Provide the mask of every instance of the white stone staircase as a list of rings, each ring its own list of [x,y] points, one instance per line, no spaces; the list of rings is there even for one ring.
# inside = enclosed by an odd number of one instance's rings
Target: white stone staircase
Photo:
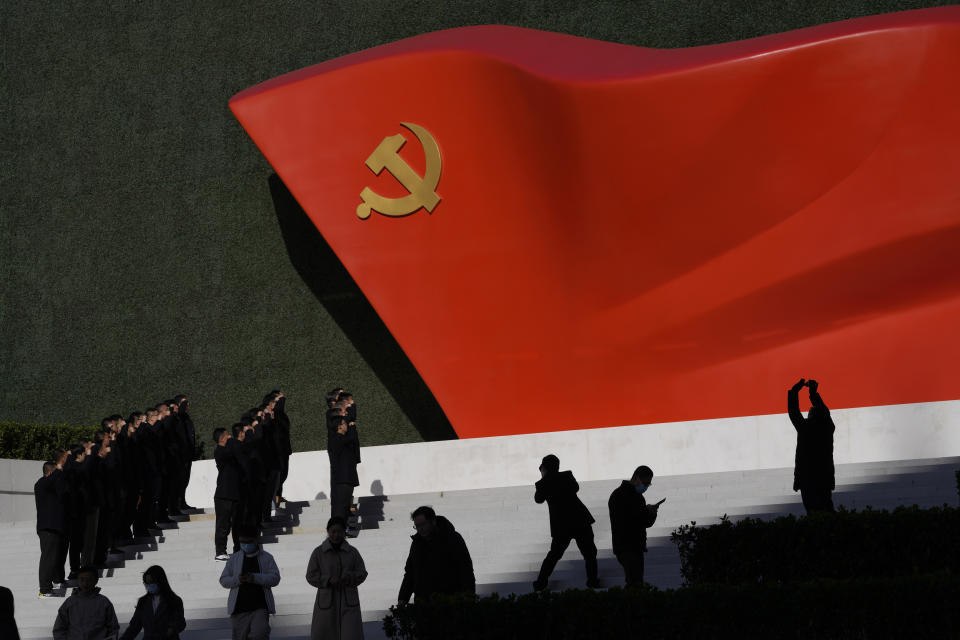
[[[529,486],[362,498],[359,504],[363,531],[351,542],[362,552],[370,576],[360,589],[366,638],[383,638],[380,621],[396,598],[412,531],[408,513],[426,503],[451,520],[464,537],[473,558],[479,593],[528,593],[550,542],[546,506],[533,503],[533,477]],[[188,624],[182,638],[210,640],[230,638],[230,622],[225,610],[227,592],[217,581],[224,564],[213,560],[213,513],[206,509],[125,550],[124,556],[112,556],[113,566],[104,570],[99,587],[114,604],[123,629],[142,590],[141,573],[153,563],[163,566],[175,591],[184,599]],[[723,514],[769,518],[790,513],[803,514],[798,495],[791,492],[792,469],[763,470],[656,477],[647,495],[652,502],[666,496],[657,525],[650,530],[650,549],[646,565],[646,581],[664,589],[681,585],[679,557],[668,536],[679,524],[717,522]],[[838,465],[835,503],[850,508],[891,508],[903,504],[934,506],[958,503],[954,472],[960,465],[960,457]],[[321,500],[288,504],[280,513],[285,521],[270,528],[264,536],[265,548],[275,556],[283,578],[274,591],[278,612],[271,622],[275,638],[308,638],[315,591],[303,579],[311,550],[322,542],[330,503]],[[14,591],[17,621],[22,638],[49,638],[60,598],[37,599],[37,566],[40,550],[32,521],[0,525],[0,583]],[[604,587],[622,584],[622,571],[613,557],[606,500],[620,480],[582,482],[580,496],[594,515],[601,583]],[[550,580],[550,589],[583,588],[585,581],[584,565],[573,543]]]

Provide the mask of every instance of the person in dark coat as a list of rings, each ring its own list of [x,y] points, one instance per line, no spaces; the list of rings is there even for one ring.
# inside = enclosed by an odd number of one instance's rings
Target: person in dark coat
[[[224,561],[229,559],[226,548],[228,535],[232,532],[234,552],[239,550],[238,529],[240,522],[242,500],[243,496],[244,473],[239,452],[240,445],[225,428],[214,429],[213,437],[215,442],[214,457],[218,472],[214,501],[216,518],[215,523],[215,560]]]
[[[277,399],[269,397],[259,409],[261,417],[259,430],[262,434],[260,441],[260,449],[264,467],[264,481],[260,488],[260,515],[262,521],[268,522],[273,514],[274,502],[280,475],[281,458],[279,432],[280,427],[275,418],[274,410]]]
[[[182,435],[183,439],[181,457],[183,467],[182,488],[179,509],[194,509],[186,502],[185,493],[189,483],[192,467],[192,462],[195,456],[196,448],[196,431],[195,426],[189,413],[190,405],[186,396],[181,394],[176,396],[174,400],[178,407],[178,415],[182,428]]]
[[[0,586],[0,638],[7,640],[20,640],[20,636],[14,615],[14,599],[12,591],[6,587]]]
[[[647,529],[655,523],[661,502],[654,505],[647,505],[643,494],[653,482],[653,472],[648,466],[639,466],[634,472],[630,480],[624,480],[618,488],[613,491],[608,501],[613,541],[613,551],[618,561],[625,570],[626,587],[637,586],[643,584],[644,564],[644,554],[647,550]]]
[[[285,411],[285,396],[282,391],[277,390],[270,393],[276,397],[275,415],[278,425],[279,452],[280,454],[280,474],[278,480],[278,486],[276,492],[276,505],[287,500],[282,496],[283,485],[287,478],[289,470],[289,459],[292,454],[292,445],[290,436],[291,432],[291,425],[290,420]]]
[[[154,408],[148,408],[145,412],[145,418],[136,431],[136,440],[143,462],[141,478],[142,492],[134,527],[134,535],[139,536],[151,536],[149,529],[156,529],[160,515],[158,503],[162,489],[162,468],[165,462],[164,457],[163,446],[159,432],[159,412]]]
[[[147,593],[138,599],[134,613],[127,628],[120,637],[120,640],[132,640],[137,637],[142,629],[144,640],[177,640],[186,626],[182,599],[172,591],[164,570],[158,564],[148,568],[143,575],[143,582]]]
[[[41,550],[39,565],[39,596],[44,597],[53,595],[53,582],[63,574],[63,559],[59,557],[65,533],[65,507],[62,499],[66,493],[64,474],[57,463],[49,461],[43,464],[42,470],[43,476],[35,484],[34,489],[37,519],[36,528]],[[59,559],[61,563],[58,570],[57,565]]]
[[[432,508],[422,505],[410,515],[417,533],[411,536],[412,540],[398,597],[399,604],[407,604],[413,594],[418,602],[428,600],[433,594],[474,594],[476,586],[472,560],[463,538],[455,529],[452,523],[443,516],[437,516]]]
[[[559,458],[552,454],[544,457],[539,468],[542,477],[535,485],[535,503],[548,502],[550,529],[552,540],[550,549],[542,564],[539,574],[533,585],[534,590],[539,591],[546,589],[549,577],[571,542],[574,539],[584,559],[587,578],[587,587],[598,588],[597,550],[591,525],[596,521],[577,495],[579,485],[570,470],[559,472]]]
[[[349,516],[354,487],[359,485],[357,466],[360,460],[360,448],[356,428],[349,428],[344,415],[335,418],[328,424],[334,428],[328,428],[328,455],[330,463],[331,501],[331,517],[341,517],[346,521]]]
[[[239,423],[233,426],[234,438],[239,445],[237,449],[239,462],[244,474],[239,520],[241,529],[247,529],[260,530],[261,517],[261,505],[266,474],[262,454],[262,433],[259,416],[246,414]]]
[[[817,511],[833,512],[832,492],[835,487],[833,452],[833,435],[836,430],[829,411],[818,391],[818,383],[814,380],[805,381],[802,377],[788,392],[788,415],[797,432],[797,440],[793,489],[800,492],[804,506],[808,514]],[[811,407],[806,418],[801,414],[799,406],[799,392],[804,386],[808,387]]]

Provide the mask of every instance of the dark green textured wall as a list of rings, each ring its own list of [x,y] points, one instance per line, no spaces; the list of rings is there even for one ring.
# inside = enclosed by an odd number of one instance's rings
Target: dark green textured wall
[[[293,222],[283,230],[282,189],[269,181],[272,171],[229,112],[226,101],[236,92],[280,74],[368,47],[438,29],[492,23],[518,25],[643,46],[680,47],[742,39],[852,17],[950,3],[856,0],[847,2],[751,0],[482,1],[185,2],[109,3],[8,0],[0,5],[0,116],[2,244],[0,248],[0,419],[88,424],[111,412],[137,410],[181,391],[190,395],[201,432],[230,423],[272,387],[287,391],[298,450],[318,448],[322,392],[338,382],[356,393],[365,445],[443,437],[450,429],[427,391],[339,265],[320,249],[307,277],[291,260]]]

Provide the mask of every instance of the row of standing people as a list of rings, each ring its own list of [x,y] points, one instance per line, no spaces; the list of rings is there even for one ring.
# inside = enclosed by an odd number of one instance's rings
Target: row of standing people
[[[289,470],[289,460],[292,450],[290,436],[291,424],[286,412],[286,397],[279,389],[265,395],[260,404],[246,411],[230,429],[218,428],[213,431],[214,457],[218,472],[217,483],[214,495],[215,519],[214,547],[216,560],[228,561],[227,545],[232,533],[232,548],[235,553],[239,548],[239,531],[243,529],[259,529],[262,523],[271,521],[278,505],[286,500],[281,493]]]
[[[184,500],[196,449],[195,428],[189,413],[189,400],[180,395],[139,412],[134,412],[126,419],[117,414],[104,418],[93,440],[84,439],[65,449],[55,449],[53,459],[43,463],[43,475],[34,486],[37,515],[36,528],[40,543],[39,592],[41,597],[52,597],[54,584],[66,585],[76,579],[77,570],[83,565],[103,566],[109,553],[116,553],[136,536],[150,536],[149,530],[190,508]]]

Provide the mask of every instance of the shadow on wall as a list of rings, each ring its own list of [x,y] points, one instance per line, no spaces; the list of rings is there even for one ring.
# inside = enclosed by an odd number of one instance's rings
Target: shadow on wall
[[[425,441],[456,439],[457,435],[430,390],[324,238],[278,176],[274,173],[269,179],[269,185],[281,233],[291,262],[300,276],[384,385]]]

